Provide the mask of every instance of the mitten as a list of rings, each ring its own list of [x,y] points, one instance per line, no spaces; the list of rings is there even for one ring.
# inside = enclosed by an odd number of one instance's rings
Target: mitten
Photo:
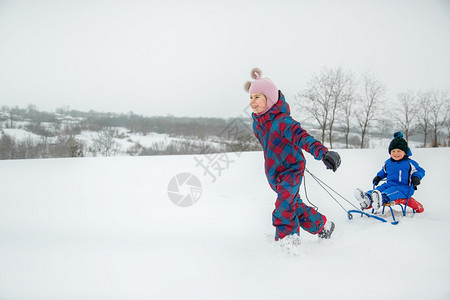
[[[373,179],[373,183],[375,186],[378,185],[382,178],[379,176],[375,176]]]
[[[322,159],[327,168],[328,169],[332,169],[334,173],[340,165],[341,161],[340,157],[338,153],[333,151],[328,151],[323,157]]]
[[[412,184],[414,188],[414,190],[417,190],[417,186],[420,185],[421,181],[420,180],[417,176],[413,176],[415,177],[412,177],[411,182],[412,180]]]

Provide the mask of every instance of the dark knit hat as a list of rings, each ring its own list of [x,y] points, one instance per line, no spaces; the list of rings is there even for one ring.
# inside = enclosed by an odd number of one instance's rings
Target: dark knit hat
[[[399,149],[405,152],[408,156],[411,155],[411,152],[408,146],[407,142],[403,137],[403,133],[401,132],[397,132],[393,134],[394,138],[391,142],[388,149],[389,153],[390,154],[393,149]]]

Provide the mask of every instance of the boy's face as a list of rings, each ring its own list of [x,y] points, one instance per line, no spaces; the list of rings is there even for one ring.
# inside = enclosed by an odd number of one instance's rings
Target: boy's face
[[[397,161],[397,160],[401,160],[406,154],[403,150],[397,149],[393,149],[391,152],[391,158]]]
[[[251,93],[250,96],[250,105],[252,109],[255,114],[258,114],[264,111],[267,105],[267,99],[264,94],[258,93]]]

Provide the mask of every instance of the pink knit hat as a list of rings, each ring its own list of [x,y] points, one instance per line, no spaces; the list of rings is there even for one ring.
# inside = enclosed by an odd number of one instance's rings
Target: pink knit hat
[[[245,85],[245,89],[250,93],[260,93],[265,95],[267,99],[267,105],[264,111],[259,114],[263,114],[269,110],[277,103],[278,99],[278,89],[275,85],[270,79],[266,78],[261,78],[262,72],[259,68],[253,68],[251,72],[251,77],[256,80],[252,82],[248,81]]]

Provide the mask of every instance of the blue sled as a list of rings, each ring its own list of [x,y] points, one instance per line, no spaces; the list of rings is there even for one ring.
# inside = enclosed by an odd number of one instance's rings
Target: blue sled
[[[361,217],[366,216],[369,218],[372,218],[378,220],[382,222],[388,222],[385,218],[372,214],[367,213],[359,210],[349,210],[347,213],[348,219],[352,221],[353,217],[352,213],[357,213],[361,215]],[[396,225],[400,222],[394,219],[394,221],[390,222],[392,225]]]
[[[352,213],[358,213],[362,216],[360,217],[366,216],[370,218],[373,218],[382,222],[389,222],[384,218],[380,216],[372,214],[374,210],[372,208],[372,213],[370,214],[360,210],[351,210],[347,211],[347,215],[349,220],[353,220],[353,216]],[[393,221],[389,223],[393,225],[397,225],[399,222],[399,220],[396,220],[393,209],[391,203],[383,203],[383,208],[381,214],[382,216],[387,206],[390,210],[392,217]],[[414,191],[412,184],[411,186],[409,195],[407,199],[406,204],[397,204],[401,207],[403,216],[406,216],[406,211],[409,200]],[[372,188],[375,189],[375,183]],[[413,210],[414,215],[415,214],[415,210]]]

